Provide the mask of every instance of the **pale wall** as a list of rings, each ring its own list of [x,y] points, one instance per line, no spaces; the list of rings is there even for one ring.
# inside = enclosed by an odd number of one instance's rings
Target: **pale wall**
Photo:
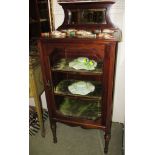
[[[116,2],[111,9],[111,18],[113,22],[116,25],[121,29],[122,33],[122,40],[118,45],[118,52],[117,59],[116,74],[115,85],[114,102],[113,117],[113,121],[115,122],[119,122],[124,123],[125,119],[125,56],[124,33],[124,19],[125,5],[124,0],[116,0]]]
[[[114,102],[113,117],[113,121],[115,122],[119,122],[124,123],[125,109],[124,111],[125,103],[125,67],[124,48],[124,1],[122,0],[116,0],[116,3],[112,6],[111,11],[111,18],[113,22],[116,25],[122,30],[122,34],[123,34],[122,40],[119,44],[118,49],[117,63],[116,72],[115,91],[114,98]],[[64,13],[60,5],[58,5],[56,0],[54,0],[54,10],[55,22],[55,26],[56,28],[61,25],[64,19]],[[46,108],[48,107],[46,105],[45,92],[42,96],[43,107]],[[33,104],[33,99],[32,100],[31,98],[30,103]]]

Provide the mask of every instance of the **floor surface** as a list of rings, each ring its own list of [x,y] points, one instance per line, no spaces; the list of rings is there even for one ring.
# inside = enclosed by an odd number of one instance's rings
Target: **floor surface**
[[[57,144],[53,144],[52,133],[50,129],[49,121],[46,121],[45,126],[46,134],[45,138],[42,138],[40,132],[39,132],[34,136],[30,136],[30,151],[29,155],[104,155],[104,132],[100,130],[92,129],[83,129],[79,127],[70,127],[66,125],[59,123],[57,123],[57,134],[58,142]],[[112,126],[112,133],[110,142],[109,147],[109,151],[107,155],[122,155],[122,124],[117,123],[113,123]]]

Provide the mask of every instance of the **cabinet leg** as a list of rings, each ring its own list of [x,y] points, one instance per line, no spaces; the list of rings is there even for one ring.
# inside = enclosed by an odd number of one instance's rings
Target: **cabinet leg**
[[[53,122],[52,120],[51,127],[51,128],[53,136],[53,142],[56,143],[57,143],[56,128],[56,122]]]
[[[39,97],[40,108],[40,112],[39,116],[40,120],[41,134],[42,137],[45,137],[45,129],[43,115],[43,110],[42,105],[41,94]]]
[[[111,134],[107,133],[105,133],[104,140],[105,138],[105,142],[104,153],[108,153],[108,149],[109,143],[111,136]]]
[[[44,137],[45,137],[45,130],[44,125],[41,131],[41,136]]]

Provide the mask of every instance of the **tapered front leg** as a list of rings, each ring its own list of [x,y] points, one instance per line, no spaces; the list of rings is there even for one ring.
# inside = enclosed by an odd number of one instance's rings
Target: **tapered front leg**
[[[108,153],[109,142],[111,137],[111,134],[109,133],[105,133],[104,140],[105,138],[105,142],[104,153]]]
[[[53,142],[56,143],[57,143],[56,128],[56,123],[57,122],[53,121],[51,123],[51,128],[53,136]]]

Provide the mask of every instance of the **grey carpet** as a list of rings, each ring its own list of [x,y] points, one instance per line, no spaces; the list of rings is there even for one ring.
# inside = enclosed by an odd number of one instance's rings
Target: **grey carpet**
[[[45,126],[46,131],[46,135],[45,138],[42,138],[40,132],[39,132],[34,136],[30,136],[30,155],[104,155],[103,148],[104,150],[104,134],[102,131],[94,129],[83,129],[79,127],[70,127],[66,125],[59,123],[57,123],[57,134],[58,142],[57,144],[53,144],[52,133],[50,129],[49,121],[46,121]],[[112,135],[111,140],[109,146],[109,151],[107,155],[122,155],[122,125],[118,123],[113,123],[112,126]]]

